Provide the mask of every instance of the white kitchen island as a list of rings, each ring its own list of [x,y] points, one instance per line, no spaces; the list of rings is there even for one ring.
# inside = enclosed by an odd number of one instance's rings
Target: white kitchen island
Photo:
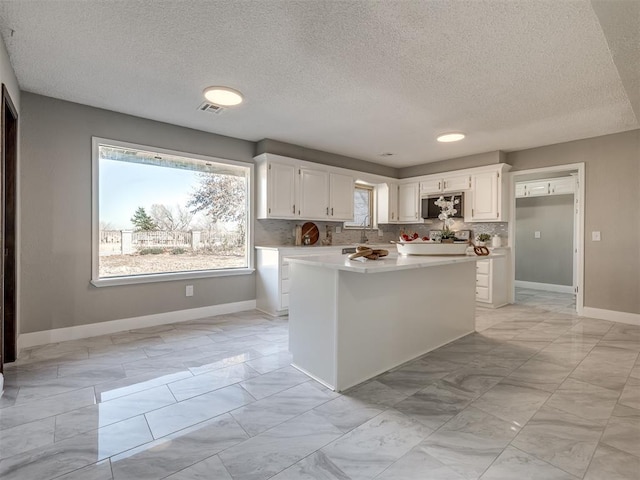
[[[399,256],[395,254],[380,260],[363,262],[348,259],[346,255],[331,254],[300,257],[288,257],[291,278],[289,316],[290,348],[292,355],[292,365],[335,391],[342,391],[474,331],[475,327],[475,299],[476,259],[487,257],[464,256],[447,257],[425,256]]]

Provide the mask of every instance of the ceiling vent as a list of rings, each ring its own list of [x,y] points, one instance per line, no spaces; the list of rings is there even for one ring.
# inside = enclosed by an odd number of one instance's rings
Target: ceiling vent
[[[198,110],[205,112],[206,112],[217,115],[221,114],[225,109],[226,108],[207,102],[203,102],[198,108]]]

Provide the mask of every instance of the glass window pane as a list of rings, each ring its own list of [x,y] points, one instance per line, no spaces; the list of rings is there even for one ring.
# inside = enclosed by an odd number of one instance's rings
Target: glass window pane
[[[98,149],[99,188],[98,211],[99,222],[98,251],[98,278],[107,278],[151,274],[245,268],[249,266],[247,230],[248,220],[247,195],[250,168],[246,167],[101,144]]]
[[[371,188],[356,186],[354,192],[354,220],[351,222],[345,222],[345,225],[354,227],[359,226],[370,227],[372,220],[372,208],[373,192]]]

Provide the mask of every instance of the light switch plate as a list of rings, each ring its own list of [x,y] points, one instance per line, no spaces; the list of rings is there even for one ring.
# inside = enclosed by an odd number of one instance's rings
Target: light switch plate
[[[185,296],[190,297],[192,297],[194,293],[194,290],[193,285],[187,285],[185,291]]]
[[[592,231],[592,241],[601,241],[601,232],[599,231]]]
[[[541,238],[541,232],[539,231],[535,231],[534,234],[534,238],[538,239]]]
[[[340,233],[341,233],[342,228],[340,226],[336,226],[335,231],[335,233],[339,234]]]
[[[382,229],[380,227],[378,230],[378,237],[383,237],[384,235],[384,233]]]

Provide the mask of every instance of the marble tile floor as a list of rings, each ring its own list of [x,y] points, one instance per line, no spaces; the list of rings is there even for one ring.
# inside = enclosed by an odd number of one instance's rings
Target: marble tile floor
[[[217,479],[224,480],[348,480],[371,479],[390,480],[535,479],[638,480],[640,473],[640,327],[578,317],[559,308],[561,300],[534,303],[478,310],[476,332],[338,395],[289,366],[287,320],[251,311],[39,347],[23,352],[19,360],[6,368],[6,391],[0,399],[0,478],[7,480]]]
[[[558,312],[560,313],[575,314],[576,310],[576,298],[575,294],[567,293],[552,292],[525,288],[516,287],[515,292],[515,303],[521,305],[525,305],[543,308],[547,310]]]

